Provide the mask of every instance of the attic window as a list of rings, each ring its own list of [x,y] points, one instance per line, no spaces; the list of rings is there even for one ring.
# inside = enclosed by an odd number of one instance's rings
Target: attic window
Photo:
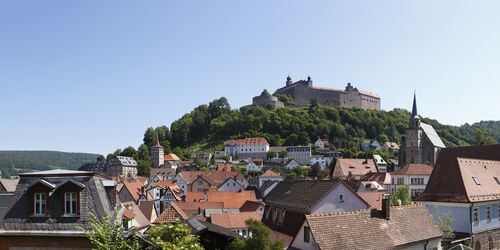
[[[499,184],[500,186],[500,179],[499,181],[498,177],[494,177],[494,178],[498,185]]]
[[[476,177],[472,177],[472,178],[476,184],[477,185],[481,185],[478,178]]]

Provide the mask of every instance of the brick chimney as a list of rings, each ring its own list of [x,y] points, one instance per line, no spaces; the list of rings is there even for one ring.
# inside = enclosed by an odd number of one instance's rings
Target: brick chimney
[[[382,200],[382,215],[386,220],[390,220],[390,213],[391,203],[390,196],[385,194]]]

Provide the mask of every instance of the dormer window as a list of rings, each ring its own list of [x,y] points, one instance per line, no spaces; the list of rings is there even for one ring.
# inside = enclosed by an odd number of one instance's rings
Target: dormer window
[[[34,196],[34,215],[41,216],[46,214],[47,210],[46,211],[47,199],[47,194],[45,193],[35,193]]]
[[[65,215],[72,216],[78,215],[77,214],[77,197],[78,197],[76,192],[66,192],[64,195],[64,209]]]
[[[472,178],[476,184],[476,185],[480,185],[479,179],[476,177],[472,177]]]

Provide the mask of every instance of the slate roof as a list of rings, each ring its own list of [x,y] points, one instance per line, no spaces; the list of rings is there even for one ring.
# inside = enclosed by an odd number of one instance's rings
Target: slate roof
[[[449,148],[441,149],[437,160],[425,190],[417,199],[421,201],[463,202],[479,201],[483,199],[490,200],[497,196],[500,191],[500,186],[496,184],[494,177],[498,176],[500,178],[498,170],[498,165],[492,161],[500,161],[500,144],[494,145],[487,145]],[[485,190],[480,194],[475,191],[476,187],[472,186],[468,184],[474,175],[478,175],[481,188]],[[489,177],[483,176],[489,174]],[[481,160],[486,160],[486,162],[480,161]]]
[[[116,156],[116,159],[112,160],[110,163],[110,165],[119,165],[126,166],[137,167],[138,166],[137,162],[134,158],[130,157],[120,156]]]
[[[0,184],[6,191],[7,192],[14,192],[19,181],[19,179],[0,179]]]
[[[402,167],[391,173],[393,176],[396,175],[431,175],[433,168],[431,165],[423,164],[414,164],[410,163]]]
[[[420,126],[433,145],[436,147],[442,148],[446,148],[446,147],[441,139],[437,133],[432,126],[422,122],[421,121]]]
[[[368,209],[354,212],[349,212],[328,214],[306,215],[306,219],[309,225],[313,237],[319,248],[323,250],[328,249],[394,249],[404,245],[442,237],[442,233],[434,221],[424,204],[397,207],[393,206],[390,210],[390,221],[376,216],[372,216],[372,212]]]
[[[115,187],[104,187],[103,182],[108,179],[92,172],[64,170],[51,170],[25,174],[20,174],[20,179],[16,189],[8,205],[4,216],[0,220],[0,233],[16,231],[16,234],[29,233],[43,233],[47,231],[70,231],[75,234],[80,235],[85,235],[78,228],[87,228],[89,213],[93,213],[100,217],[113,211],[115,204],[118,204],[118,200],[113,200],[112,191]],[[49,210],[50,212],[49,217],[32,217],[28,215],[29,208],[33,203],[28,198],[28,187],[41,180],[43,180],[55,185],[48,198]],[[66,218],[60,216],[62,213],[60,204],[61,198],[57,188],[63,183],[67,183],[69,179],[84,185],[80,192],[80,217]],[[39,178],[46,172],[47,177]]]
[[[224,206],[224,208],[238,208],[238,209],[248,200],[256,201],[256,195],[254,191],[243,191],[239,192],[227,191],[210,191],[208,192],[207,193],[207,198],[208,202],[223,202]]]
[[[265,203],[268,204],[290,209],[301,212],[308,213],[311,211],[314,206],[334,188],[342,182],[338,180],[297,180],[295,181],[283,181],[277,184],[277,185],[264,199]]]
[[[377,170],[376,166],[372,160],[368,159],[369,160],[363,159],[339,158],[341,159],[337,159],[337,162],[335,168],[339,167],[340,168],[343,175],[344,176],[348,176],[349,172],[354,176],[362,176],[370,172],[377,172]]]
[[[212,223],[219,226],[231,229],[246,228],[248,227],[245,222],[245,221],[249,219],[253,219],[261,222],[262,216],[256,212],[241,212],[239,213],[232,213],[212,214],[211,217],[211,223]]]

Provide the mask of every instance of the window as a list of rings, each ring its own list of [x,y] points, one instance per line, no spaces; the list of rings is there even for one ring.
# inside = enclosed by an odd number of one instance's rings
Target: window
[[[309,243],[310,241],[310,228],[306,226],[304,226],[304,242]]]
[[[480,185],[479,179],[478,178],[473,176],[472,178],[476,184],[476,185]]]
[[[338,198],[339,196],[339,202],[344,202],[344,198],[343,194],[339,194]]]
[[[65,206],[64,204],[65,210],[65,215],[76,215],[77,213],[77,193],[75,192],[66,192],[64,196],[64,198]]]
[[[397,180],[397,185],[403,185],[406,183],[404,181],[404,177],[398,177]]]
[[[424,178],[411,178],[411,184],[414,185],[424,185]]]
[[[487,223],[491,223],[492,217],[492,211],[491,206],[486,206],[486,207]]]
[[[473,207],[473,223],[474,225],[478,225],[479,223],[479,208],[475,207],[474,209]]]
[[[42,215],[46,214],[46,202],[47,196],[46,198],[46,193],[35,193],[34,198],[34,214],[37,215]]]

